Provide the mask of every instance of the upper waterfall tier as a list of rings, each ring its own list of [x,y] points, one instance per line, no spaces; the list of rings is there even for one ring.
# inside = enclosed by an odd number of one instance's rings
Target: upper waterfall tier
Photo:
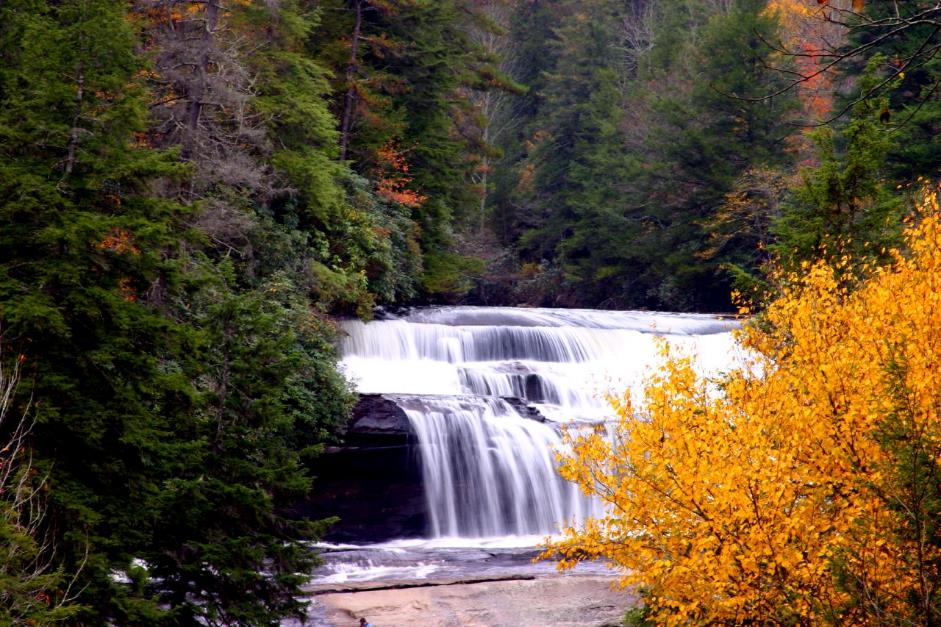
[[[348,321],[342,325],[347,334],[341,346],[344,368],[360,392],[496,396],[517,396],[538,404],[545,415],[554,420],[599,420],[607,413],[603,397],[608,392],[622,393],[625,388],[635,385],[658,360],[658,336],[696,357],[700,368],[711,373],[727,368],[734,345],[730,333],[739,323],[713,315],[583,310],[466,307],[439,307],[417,310],[401,317],[370,322]]]
[[[728,319],[708,314],[685,314],[661,312],[617,311],[582,309],[521,308],[508,307],[436,307],[416,310],[401,318],[409,322],[467,327],[474,326],[520,327],[565,327],[630,330],[648,333],[699,335],[727,332],[738,324]]]

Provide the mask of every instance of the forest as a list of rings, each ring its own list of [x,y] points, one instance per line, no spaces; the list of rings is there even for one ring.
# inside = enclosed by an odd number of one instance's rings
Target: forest
[[[727,401],[707,400],[680,361],[667,369],[644,443],[674,447],[673,430],[736,429],[734,407],[762,407],[736,456],[770,431],[800,433],[801,407],[828,406],[827,432],[806,437],[824,447],[844,434],[874,428],[882,435],[831,461],[843,473],[777,473],[792,504],[849,502],[832,523],[857,530],[856,542],[830,546],[799,577],[793,561],[820,539],[782,537],[761,549],[791,551],[789,560],[725,568],[709,585],[752,593],[712,607],[693,581],[665,576],[663,552],[624,558],[624,525],[584,531],[549,552],[571,562],[603,555],[645,574],[651,621],[736,623],[771,612],[786,625],[893,617],[891,624],[938,624],[941,600],[924,582],[941,580],[938,407],[935,354],[849,352],[838,365],[804,355],[808,347],[841,347],[834,335],[853,329],[876,346],[882,337],[934,347],[938,320],[922,303],[938,301],[934,187],[941,176],[941,3],[931,0],[7,0],[0,2],[0,548],[0,624],[268,625],[305,614],[300,589],[318,559],[309,546],[334,522],[297,516],[297,503],[318,498],[312,464],[348,417],[357,396],[337,368],[338,320],[421,303],[743,313],[760,320],[748,338],[781,377],[729,379]],[[841,381],[883,381],[871,391],[836,389],[832,378],[772,411],[760,399],[788,397],[806,364]],[[684,535],[664,527],[659,538],[669,556],[705,550],[725,564],[716,529]],[[592,463],[615,464],[578,450],[566,478],[583,482]],[[813,302],[839,303],[826,328],[814,327]],[[757,543],[743,517],[730,536],[745,553]],[[885,401],[892,423],[856,423]],[[922,317],[892,317],[904,292]],[[907,556],[920,549],[918,568],[889,560],[894,547]],[[885,523],[906,506],[919,510],[913,523]],[[825,478],[828,489],[807,495],[793,487]],[[636,481],[680,479],[632,467]],[[898,530],[898,545],[871,545],[887,528]],[[715,505],[747,509],[732,497]],[[881,380],[876,363],[896,376]],[[873,446],[868,463],[854,456]],[[890,599],[869,608],[862,598]]]

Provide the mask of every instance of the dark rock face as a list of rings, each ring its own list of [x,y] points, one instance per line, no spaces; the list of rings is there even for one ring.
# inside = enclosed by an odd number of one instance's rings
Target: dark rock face
[[[312,499],[298,508],[303,516],[314,518],[336,516],[340,520],[330,528],[324,539],[329,542],[352,543],[378,542],[405,537],[419,537],[427,534],[427,508],[422,481],[420,462],[416,449],[406,445],[396,446],[385,446],[338,448],[321,456],[314,470],[315,478]]]
[[[298,513],[306,517],[317,518],[336,516],[341,520],[330,528],[324,539],[329,542],[379,542],[396,538],[424,536],[428,524],[417,441],[405,413],[393,400],[379,394],[366,394],[361,396],[345,429],[342,445],[329,447],[317,461],[313,470],[315,481],[311,499],[297,507]]]
[[[398,538],[427,536],[429,527],[428,514],[422,479],[421,462],[417,439],[405,412],[399,404],[420,403],[420,397],[371,394],[364,394],[360,398],[346,427],[342,445],[330,447],[318,458],[313,469],[315,480],[311,499],[295,506],[295,514],[309,518],[339,517],[339,521],[325,534],[324,541],[342,543],[374,543]],[[542,422],[546,421],[538,410],[519,398],[505,397],[521,416]]]
[[[370,443],[381,442],[387,445],[392,443],[407,444],[410,436],[414,437],[408,418],[404,410],[393,400],[387,396],[378,394],[363,394],[354,408],[351,419],[346,427],[346,436],[347,446],[361,446]]]
[[[413,443],[415,435],[405,411],[402,407],[420,408],[424,397],[417,395],[362,394],[345,429],[346,446],[360,446],[381,443],[385,445]],[[528,404],[526,400],[516,397],[501,397],[523,417],[541,422],[546,420],[536,407]],[[540,386],[539,378],[531,374],[531,380],[527,380],[527,386]]]

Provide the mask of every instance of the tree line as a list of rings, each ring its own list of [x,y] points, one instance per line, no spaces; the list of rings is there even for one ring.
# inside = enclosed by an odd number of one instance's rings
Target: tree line
[[[499,240],[515,252],[501,267],[514,280],[491,285],[491,297],[548,305],[712,311],[733,310],[730,293],[736,291],[756,298],[767,291],[767,269],[772,262],[790,266],[818,255],[827,238],[839,237],[878,249],[896,241],[913,182],[938,176],[939,84],[936,2],[761,0],[685,0],[673,3],[609,0],[518,3],[509,20],[513,75],[529,91],[504,105],[496,119],[512,126],[496,140],[500,151],[488,200],[489,219]]]

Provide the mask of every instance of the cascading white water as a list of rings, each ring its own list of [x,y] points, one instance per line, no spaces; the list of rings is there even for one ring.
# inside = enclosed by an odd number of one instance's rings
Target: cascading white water
[[[582,520],[589,514],[601,514],[598,503],[580,494],[576,486],[562,480],[557,473],[554,452],[563,446],[558,431],[550,425],[521,417],[508,402],[494,397],[413,397],[397,399],[405,411],[417,435],[422,459],[424,479],[433,537],[482,537],[544,534],[556,529],[560,523]]]
[[[433,537],[478,537],[553,534],[562,525],[601,513],[599,504],[581,495],[575,486],[562,480],[555,469],[554,453],[561,445],[558,423],[578,421],[596,423],[610,416],[604,393],[619,392],[637,383],[658,360],[658,336],[697,356],[700,369],[716,372],[729,364],[733,344],[730,332],[736,323],[713,316],[543,309],[444,307],[418,310],[404,317],[370,322],[350,321],[344,324],[343,367],[362,393],[389,393],[405,411],[418,438]],[[510,396],[525,399],[551,421],[543,423],[521,416],[512,405],[499,398]]]

